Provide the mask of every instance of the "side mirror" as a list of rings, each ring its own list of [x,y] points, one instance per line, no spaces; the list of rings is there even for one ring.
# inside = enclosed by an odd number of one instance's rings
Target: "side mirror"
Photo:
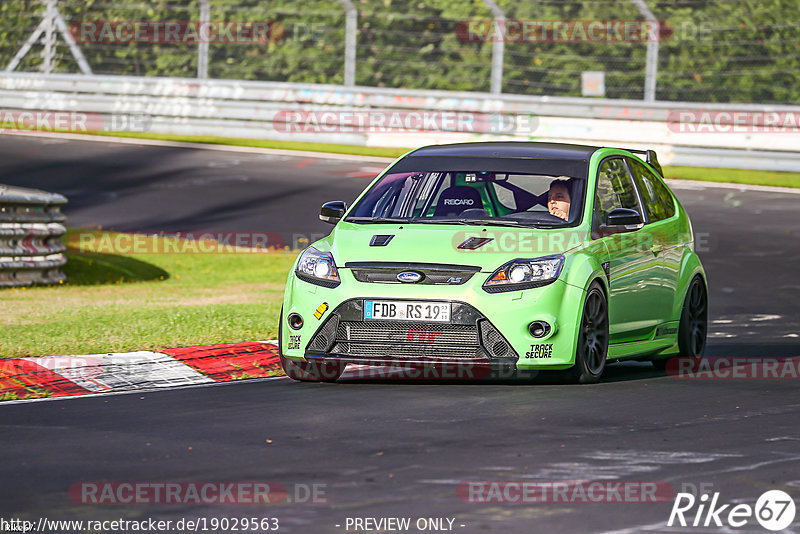
[[[322,205],[319,217],[321,221],[331,224],[337,224],[344,215],[346,211],[347,207],[346,203],[343,201],[331,201]]]
[[[622,226],[637,225],[643,222],[642,216],[635,210],[624,208],[617,208],[608,213],[606,225],[609,226]]]

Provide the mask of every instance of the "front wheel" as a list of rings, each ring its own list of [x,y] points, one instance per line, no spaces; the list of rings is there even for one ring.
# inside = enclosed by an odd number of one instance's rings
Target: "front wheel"
[[[299,362],[285,358],[281,351],[282,343],[283,314],[281,310],[278,334],[278,350],[281,364],[284,371],[288,377],[298,381],[319,382],[332,382],[337,380],[344,371],[345,365],[340,363],[328,362],[316,363],[318,362]]]
[[[609,324],[607,300],[603,291],[598,282],[593,282],[590,286],[585,299],[580,326],[575,363],[571,370],[571,378],[581,384],[595,383],[599,381],[604,370],[608,353],[609,331]]]

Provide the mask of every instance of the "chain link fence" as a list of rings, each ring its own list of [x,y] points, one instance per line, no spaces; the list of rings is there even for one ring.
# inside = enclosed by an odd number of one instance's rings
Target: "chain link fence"
[[[162,0],[158,2],[119,0],[5,0],[0,5],[0,67],[23,72],[90,72],[94,74],[279,81],[396,88],[494,92],[525,95],[589,96],[630,99],[644,99],[649,48],[652,57],[651,78],[655,85],[655,99],[669,101],[797,104],[800,100],[800,20],[797,3],[781,0],[691,0],[665,1],[617,0],[516,2],[509,0],[431,0],[412,2],[389,0],[272,0]],[[648,27],[645,8],[657,19]]]

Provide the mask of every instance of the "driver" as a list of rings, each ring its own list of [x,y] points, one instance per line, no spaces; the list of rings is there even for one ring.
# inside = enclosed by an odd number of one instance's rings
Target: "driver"
[[[548,196],[547,206],[550,214],[565,220],[569,220],[570,203],[571,201],[568,183],[565,179],[560,178],[553,181],[550,185]]]

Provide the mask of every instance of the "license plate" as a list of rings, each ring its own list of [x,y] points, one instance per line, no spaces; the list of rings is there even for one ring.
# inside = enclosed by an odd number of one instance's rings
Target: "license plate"
[[[364,320],[371,320],[429,321],[434,322],[449,322],[451,314],[451,305],[447,302],[413,301],[398,301],[364,300]]]

